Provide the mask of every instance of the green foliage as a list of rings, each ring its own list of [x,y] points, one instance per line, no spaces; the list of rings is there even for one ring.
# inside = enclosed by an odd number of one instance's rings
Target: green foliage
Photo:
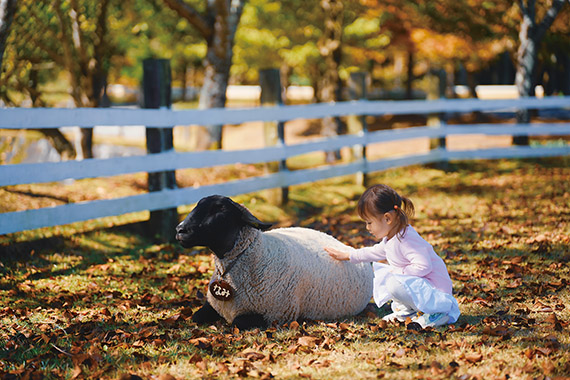
[[[362,0],[343,2],[343,56],[339,72],[341,78],[346,80],[350,72],[360,70],[368,71],[376,82],[389,87],[393,81],[401,84],[401,73],[394,62],[409,51],[415,52],[416,76],[424,75],[431,67],[454,68],[458,60],[470,71],[479,70],[505,49],[513,53],[516,48],[521,14],[517,2],[501,0],[438,1]],[[251,0],[246,3],[235,40],[233,63],[231,69],[233,83],[256,84],[259,69],[280,67],[293,82],[315,85],[325,69],[318,47],[324,31],[324,11],[320,1],[281,0]],[[170,58],[175,84],[180,84],[187,70],[192,69],[199,74],[193,77],[195,87],[200,85],[202,65],[206,52],[206,41],[188,21],[180,17],[160,0],[109,0],[107,15],[107,44],[103,65],[110,75],[109,82],[138,86],[142,73],[141,60],[151,57]],[[0,80],[0,95],[6,104],[19,105],[65,103],[67,93],[73,93],[73,82],[63,62],[66,40],[63,30],[72,28],[68,25],[72,2],[68,0],[54,1],[27,1],[21,1],[9,38],[4,58],[3,74]],[[102,2],[78,0],[78,26],[84,51],[71,51],[73,61],[80,61],[86,57],[82,70],[92,64],[98,39],[97,32],[97,15]],[[570,13],[566,4],[546,37],[539,57],[550,66],[561,65],[553,59],[553,53],[567,50]],[[46,85],[60,81],[67,82],[65,92],[56,94]],[[198,12],[205,12],[206,1],[187,0]],[[537,18],[543,18],[548,2],[537,2]],[[90,83],[78,83],[85,94]],[[73,95],[77,104],[79,96]]]

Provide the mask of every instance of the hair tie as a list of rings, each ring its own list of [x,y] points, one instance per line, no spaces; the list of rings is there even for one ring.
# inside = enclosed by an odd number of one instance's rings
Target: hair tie
[[[398,208],[398,206],[396,205],[394,205],[394,209],[397,210]]]

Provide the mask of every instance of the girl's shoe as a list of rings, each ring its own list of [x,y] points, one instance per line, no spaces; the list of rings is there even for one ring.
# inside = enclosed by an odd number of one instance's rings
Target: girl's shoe
[[[417,317],[417,312],[415,311],[405,311],[403,312],[395,312],[387,315],[382,318],[384,320],[390,322],[398,321],[401,322],[405,322],[407,318],[409,318],[413,319]]]
[[[434,327],[444,325],[449,321],[449,316],[444,313],[434,313],[432,314],[423,314],[414,318],[413,317],[413,322],[420,324],[422,328],[430,327]]]

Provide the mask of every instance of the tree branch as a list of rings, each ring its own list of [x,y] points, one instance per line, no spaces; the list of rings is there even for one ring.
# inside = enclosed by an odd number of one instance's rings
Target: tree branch
[[[231,0],[230,7],[230,16],[229,20],[230,32],[233,39],[237,30],[243,10],[244,6],[245,0]]]
[[[533,27],[535,24],[536,26],[536,0],[528,0],[527,7],[528,14],[532,22]]]
[[[30,13],[31,17],[36,25],[41,24],[41,26],[36,30],[31,31],[27,30],[19,37],[23,42],[20,44],[25,46],[28,42],[32,42],[38,35],[44,35],[49,32],[55,40],[59,37],[50,29],[48,24],[42,22],[41,18],[36,11],[34,7],[29,7],[28,12]],[[58,65],[62,67],[66,67],[65,58],[60,53],[45,46],[45,44],[41,44],[37,46],[43,51]],[[45,9],[43,12],[47,12]]]
[[[0,65],[0,70],[2,66],[2,61],[3,55],[5,48],[7,39],[10,29],[11,24],[17,9],[17,0],[8,0],[6,1],[0,1]]]
[[[87,53],[84,40],[84,36],[81,29],[80,20],[80,9],[77,0],[71,0],[71,7],[69,11],[69,16],[71,27],[72,39],[77,55],[79,59],[79,66],[80,70],[83,75],[87,75],[88,67],[88,62]]]
[[[169,8],[177,12],[180,17],[184,18],[194,26],[203,37],[207,40],[210,38],[213,33],[212,28],[206,20],[196,9],[191,6],[187,4],[182,0],[163,0]]]
[[[524,5],[524,0],[519,0],[519,6],[521,9],[522,14],[525,15],[527,14],[527,10],[525,4]]]
[[[73,43],[72,36],[70,35],[71,27],[68,23],[69,21],[63,13],[61,0],[54,0],[55,13],[57,15],[61,30],[62,36],[61,40],[64,52],[65,69],[69,72],[71,81],[71,95],[76,105],[81,105],[80,84],[77,78],[75,62],[72,49]]]
[[[551,7],[547,11],[543,19],[537,28],[535,36],[536,40],[540,41],[546,32],[550,27],[555,20],[559,12],[564,5],[566,1],[570,1],[570,0],[553,0]]]

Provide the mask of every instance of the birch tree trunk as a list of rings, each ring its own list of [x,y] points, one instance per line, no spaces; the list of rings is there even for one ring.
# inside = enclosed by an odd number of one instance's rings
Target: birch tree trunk
[[[164,0],[167,6],[176,11],[180,17],[184,18],[198,30],[207,43],[207,53],[204,61],[205,71],[204,82],[200,92],[199,108],[203,109],[207,108],[226,107],[226,92],[233,55],[233,47],[236,32],[246,0],[207,0],[206,12],[202,14],[182,0]],[[207,126],[209,138],[203,145],[195,147],[196,149],[211,148],[221,148],[222,142],[222,125],[215,125]]]

